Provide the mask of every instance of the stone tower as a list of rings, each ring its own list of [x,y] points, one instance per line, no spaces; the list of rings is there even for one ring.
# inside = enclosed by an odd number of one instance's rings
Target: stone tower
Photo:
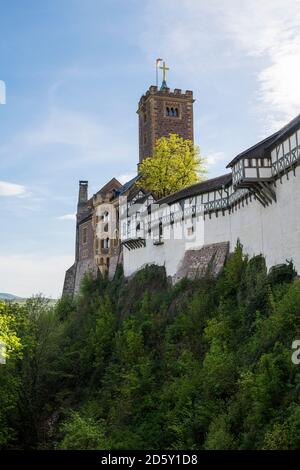
[[[157,139],[164,136],[168,136],[171,133],[175,133],[186,139],[193,140],[193,92],[189,91],[183,92],[179,89],[170,90],[165,84],[160,90],[155,86],[150,86],[149,90],[141,97],[137,111],[139,118],[139,164],[143,159],[153,155],[154,146]]]

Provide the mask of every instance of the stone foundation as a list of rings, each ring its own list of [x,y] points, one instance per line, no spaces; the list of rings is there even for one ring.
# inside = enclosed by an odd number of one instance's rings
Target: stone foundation
[[[201,249],[187,250],[176,274],[172,279],[173,284],[186,277],[192,279],[200,278],[208,275],[215,277],[219,274],[223,267],[229,253],[229,242],[223,242],[203,246]]]

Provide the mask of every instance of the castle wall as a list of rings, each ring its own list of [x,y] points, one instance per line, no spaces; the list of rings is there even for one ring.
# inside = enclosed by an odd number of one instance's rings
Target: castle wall
[[[155,264],[166,267],[167,275],[174,277],[177,271],[186,251],[191,249],[195,249],[204,244],[204,221],[203,217],[198,217],[194,223],[194,232],[190,237],[187,230],[192,227],[192,222],[190,218],[183,223],[181,222],[174,223],[173,229],[170,225],[164,227],[164,243],[157,245],[153,244],[154,240],[149,238],[145,240],[147,246],[131,250],[124,248],[123,253],[124,272],[125,276],[129,276],[139,269],[147,264]]]
[[[213,215],[205,220],[205,244],[224,241],[226,236],[229,242],[231,252],[239,238],[244,247],[244,251],[250,255],[264,254],[268,268],[277,264],[285,263],[287,259],[293,259],[296,268],[300,273],[300,220],[299,216],[300,202],[300,187],[299,182],[300,170],[299,166],[296,170],[296,178],[291,171],[288,176],[284,176],[281,183],[277,179],[276,188],[277,202],[265,208],[256,200],[252,200],[248,205],[244,203],[244,207],[237,208],[230,214],[226,210],[226,215],[217,217]]]
[[[243,243],[244,252],[251,256],[260,254],[264,254],[268,268],[292,259],[298,272],[300,272],[300,220],[299,216],[300,210],[300,170],[298,166],[295,177],[292,172],[282,177],[282,182],[277,179],[276,186],[277,201],[264,208],[255,198],[242,203],[230,212],[226,210],[223,216],[221,211],[213,213],[210,218],[207,214],[204,221],[202,216],[195,218],[194,240],[178,239],[166,239],[171,226],[164,227],[164,240],[162,244],[156,246],[151,239],[146,239],[146,247],[130,250],[124,248],[124,272],[127,277],[147,264],[165,265],[168,276],[176,277],[177,271],[186,251],[192,249],[199,249],[206,245],[229,241],[230,251],[233,251],[238,239]],[[188,221],[182,221],[177,224],[177,229],[186,234],[186,230],[191,223]]]
[[[97,267],[94,258],[94,253],[93,249],[94,243],[94,235],[92,221],[91,217],[86,220],[81,222],[79,226],[79,237],[78,246],[79,258],[76,264],[76,273],[74,285],[74,293],[77,293],[79,290],[81,282],[83,278],[86,273],[90,273],[95,276],[97,272]]]

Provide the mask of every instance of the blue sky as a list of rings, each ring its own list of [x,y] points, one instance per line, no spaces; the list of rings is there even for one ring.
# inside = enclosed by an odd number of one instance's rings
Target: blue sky
[[[125,179],[135,172],[138,159],[137,104],[140,97],[155,80],[155,59],[163,56],[170,68],[167,84],[172,88],[193,89],[196,100],[194,107],[195,138],[208,162],[209,177],[224,173],[226,163],[239,152],[287,122],[300,112],[300,0],[294,0],[226,0],[121,0],[1,0],[0,8],[0,79],[6,82],[6,104],[0,106],[0,292],[9,292],[25,296],[40,292],[53,297],[60,295],[65,269],[72,264],[74,253],[74,215],[79,179],[89,179],[91,194],[113,176]]]

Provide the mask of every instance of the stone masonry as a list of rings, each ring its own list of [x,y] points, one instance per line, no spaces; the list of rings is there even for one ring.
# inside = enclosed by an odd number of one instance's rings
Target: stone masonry
[[[229,242],[223,242],[203,246],[201,249],[187,250],[176,274],[173,278],[173,284],[185,277],[192,279],[200,278],[206,275],[216,277],[222,269],[229,253]]]

